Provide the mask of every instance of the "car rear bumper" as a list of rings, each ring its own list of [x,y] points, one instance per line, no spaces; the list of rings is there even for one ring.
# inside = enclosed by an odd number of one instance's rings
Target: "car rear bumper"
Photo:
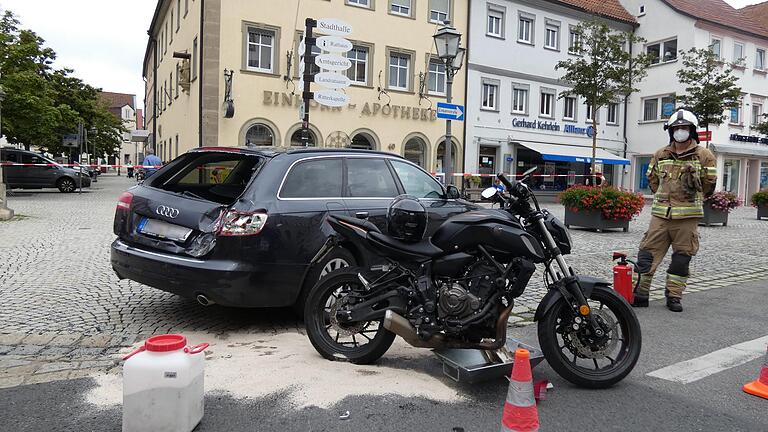
[[[217,304],[234,307],[283,307],[292,305],[298,296],[306,266],[269,263],[256,265],[229,260],[203,260],[158,252],[129,245],[117,238],[111,245],[111,264],[118,277],[129,279],[168,292],[189,298],[202,294]]]

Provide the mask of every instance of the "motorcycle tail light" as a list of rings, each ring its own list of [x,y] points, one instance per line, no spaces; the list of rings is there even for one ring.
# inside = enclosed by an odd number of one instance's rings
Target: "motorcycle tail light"
[[[219,218],[217,235],[222,236],[243,236],[256,235],[261,232],[267,221],[268,215],[263,212],[242,212],[234,210],[228,210]]]
[[[117,203],[116,209],[124,211],[130,211],[131,206],[133,197],[133,194],[129,192],[123,192],[120,196]]]

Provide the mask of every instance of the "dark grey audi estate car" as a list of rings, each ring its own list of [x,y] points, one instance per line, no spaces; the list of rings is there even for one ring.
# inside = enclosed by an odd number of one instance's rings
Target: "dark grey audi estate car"
[[[239,307],[263,307],[302,306],[305,294],[326,272],[349,265],[368,265],[375,259],[347,244],[334,241],[326,218],[329,213],[366,219],[382,229],[386,229],[386,210],[393,198],[404,193],[418,197],[429,211],[428,236],[448,217],[477,208],[474,204],[460,199],[455,187],[445,188],[423,169],[396,155],[364,150],[286,149],[243,147],[210,147],[196,149],[178,157],[145,181],[123,193],[118,200],[114,222],[114,232],[118,237],[111,246],[111,264],[117,275],[178,295],[195,299],[203,305],[217,304]]]

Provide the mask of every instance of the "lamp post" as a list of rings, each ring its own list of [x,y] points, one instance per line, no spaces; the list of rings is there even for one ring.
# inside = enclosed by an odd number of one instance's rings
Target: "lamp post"
[[[2,164],[0,164],[0,221],[10,220],[15,215],[12,209],[7,208],[6,199],[6,187],[4,183],[3,170]],[[1,106],[6,94],[0,85],[0,138],[2,138],[2,119]]]
[[[444,62],[446,74],[446,102],[451,104],[452,98],[452,90],[453,78],[463,64],[465,49],[460,47],[461,33],[447,23],[437,31],[433,37],[438,57]],[[452,123],[449,118],[446,122],[446,132],[444,144],[443,169],[445,176],[445,185],[453,184],[453,173],[452,146],[451,131]]]

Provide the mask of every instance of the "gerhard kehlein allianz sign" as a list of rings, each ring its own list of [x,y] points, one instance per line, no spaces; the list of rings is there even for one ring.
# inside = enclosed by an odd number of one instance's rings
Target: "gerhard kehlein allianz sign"
[[[512,118],[512,126],[516,128],[529,129],[533,129],[559,132],[560,131],[567,133],[592,136],[593,126],[582,127],[571,124],[567,124],[563,127],[558,123],[554,121],[543,121],[537,120],[529,121],[524,119]]]

